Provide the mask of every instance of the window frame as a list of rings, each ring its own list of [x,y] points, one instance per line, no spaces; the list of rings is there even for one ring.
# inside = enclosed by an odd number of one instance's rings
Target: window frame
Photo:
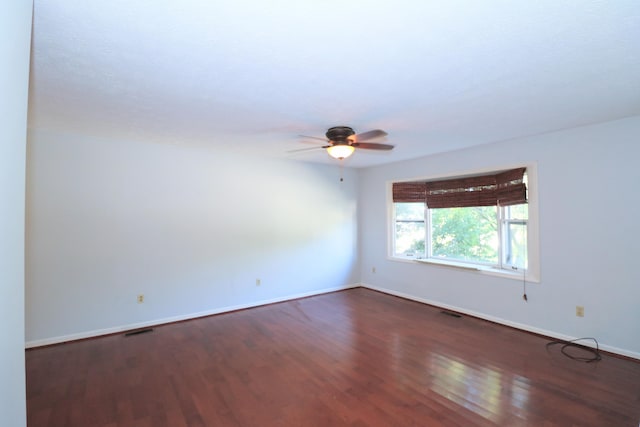
[[[419,263],[436,266],[459,268],[480,273],[524,281],[540,283],[538,195],[538,184],[537,163],[528,163],[507,166],[503,166],[472,170],[456,173],[440,174],[432,176],[413,177],[409,179],[394,180],[387,182],[388,232],[388,251],[387,258],[393,261],[413,263]],[[492,265],[454,260],[445,260],[431,257],[430,240],[427,235],[431,226],[431,210],[425,205],[425,258],[408,257],[395,254],[395,240],[396,224],[392,188],[394,182],[430,181],[434,180],[453,179],[470,176],[494,173],[498,171],[523,167],[527,168],[528,194],[528,208],[526,248],[528,269],[521,269],[505,263],[503,251],[500,251],[498,265]],[[504,214],[500,212],[497,214],[498,226],[498,238],[502,249],[504,245],[504,233],[503,228],[510,220],[504,218]],[[507,208],[498,206],[498,211]]]

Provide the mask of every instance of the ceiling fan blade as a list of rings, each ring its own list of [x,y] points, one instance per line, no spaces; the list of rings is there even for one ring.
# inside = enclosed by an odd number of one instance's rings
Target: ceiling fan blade
[[[351,144],[355,147],[362,149],[383,150],[391,150],[395,147],[393,145],[385,144],[371,143],[361,142],[358,142]]]
[[[385,131],[378,129],[374,130],[373,130],[358,134],[355,135],[355,140],[358,141],[364,141],[381,137],[389,135]]]
[[[302,135],[298,135],[298,137],[303,138],[307,138],[311,139],[320,140],[326,143],[327,141],[327,139],[325,138],[316,137],[312,136]]]
[[[329,147],[327,146],[321,146],[323,147],[318,146],[317,147],[313,147],[307,148],[298,149],[290,150],[286,151],[286,153],[292,153],[308,151],[322,149]]]

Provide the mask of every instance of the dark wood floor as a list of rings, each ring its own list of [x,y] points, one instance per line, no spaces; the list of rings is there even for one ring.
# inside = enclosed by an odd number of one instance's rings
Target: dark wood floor
[[[546,339],[469,317],[454,318],[440,313],[439,309],[364,289],[355,289],[158,327],[153,332],[129,337],[113,336],[30,350],[26,352],[28,427],[195,426],[553,426],[638,426],[640,419],[640,363],[603,355],[603,360],[589,365],[564,357],[556,346],[546,350]]]

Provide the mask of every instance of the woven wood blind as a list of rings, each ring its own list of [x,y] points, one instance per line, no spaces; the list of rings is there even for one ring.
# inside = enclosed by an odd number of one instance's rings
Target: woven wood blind
[[[429,208],[443,208],[462,207],[485,206],[496,205],[496,185],[495,176],[480,176],[457,179],[437,181],[427,183],[427,190],[426,203]]]
[[[425,202],[429,208],[446,208],[502,205],[502,206],[526,203],[526,186],[523,181],[523,176],[527,168],[519,168],[496,174],[426,182],[406,182],[393,184],[393,202]]]
[[[413,202],[420,202],[424,203],[426,199],[426,186],[424,182],[401,182],[399,183],[393,183],[393,201],[396,202],[408,203]]]
[[[518,168],[498,174],[496,175],[497,193],[497,205],[505,206],[526,203],[527,201],[527,190],[526,185],[523,181],[524,173],[527,168]]]

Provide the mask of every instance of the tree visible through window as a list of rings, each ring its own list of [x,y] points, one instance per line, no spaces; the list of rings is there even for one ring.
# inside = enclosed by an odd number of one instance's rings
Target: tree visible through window
[[[434,209],[430,210],[431,218],[430,224],[431,246],[431,256],[435,258],[454,259],[456,260],[495,264],[498,262],[498,228],[496,213],[498,209],[494,206],[483,206],[485,207],[451,208]]]

